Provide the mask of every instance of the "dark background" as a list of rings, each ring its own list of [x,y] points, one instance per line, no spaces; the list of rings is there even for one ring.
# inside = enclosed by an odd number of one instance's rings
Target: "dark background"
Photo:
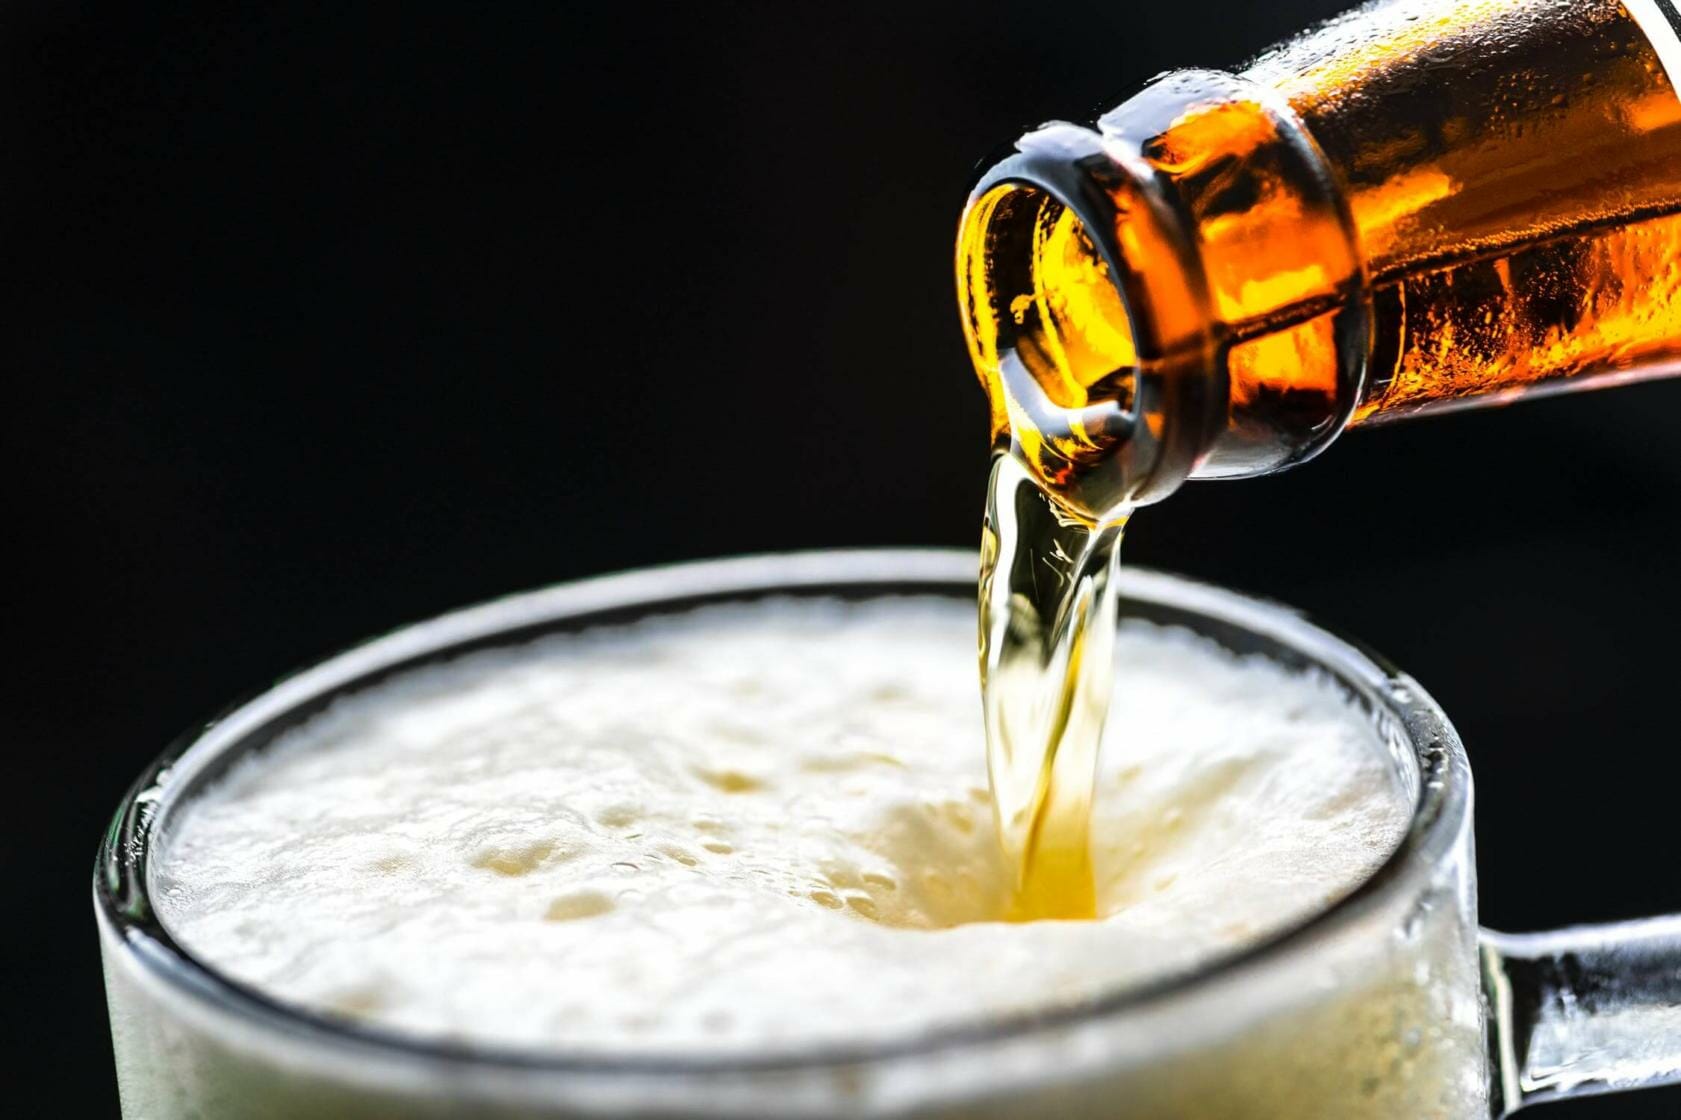
[[[0,4],[0,274],[5,553],[15,562],[6,595],[4,919],[5,1098],[22,1115],[114,1115],[115,1099],[87,884],[96,839],[127,783],[172,736],[231,698],[370,633],[506,591],[633,565],[748,551],[868,544],[972,544],[985,474],[984,412],[956,326],[950,262],[954,223],[975,161],[1043,118],[1088,115],[1173,64],[1228,65],[1340,4],[1336,1],[898,5],[276,5]],[[1680,381],[1353,434],[1303,471],[1258,482],[1196,484],[1134,521],[1127,557],[1292,602],[1383,650],[1420,677],[1455,717],[1478,767],[1484,919],[1521,930],[1677,909],[1673,635],[1681,492]],[[1552,1118],[1674,1116],[1681,1092],[1558,1107]]]

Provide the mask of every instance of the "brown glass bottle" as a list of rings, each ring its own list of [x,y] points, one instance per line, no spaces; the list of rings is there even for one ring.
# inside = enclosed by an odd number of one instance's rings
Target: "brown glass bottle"
[[[1088,516],[1165,496],[1187,478],[1240,477],[1275,471],[1314,456],[1345,428],[1422,412],[1681,372],[1681,103],[1665,66],[1681,68],[1681,22],[1669,0],[1379,0],[1269,52],[1236,74],[1192,70],[1165,75],[1089,127],[1055,123],[1028,134],[980,178],[961,221],[957,274],[965,334],[992,405],[993,430],[1066,505]]]

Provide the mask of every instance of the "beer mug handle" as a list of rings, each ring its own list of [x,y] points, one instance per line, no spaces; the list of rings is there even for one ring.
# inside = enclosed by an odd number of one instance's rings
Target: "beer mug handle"
[[[1572,927],[1551,932],[1515,935],[1483,930],[1480,939],[1485,988],[1490,1001],[1490,1032],[1497,1117],[1534,1103],[1681,1082],[1681,914],[1630,922]]]

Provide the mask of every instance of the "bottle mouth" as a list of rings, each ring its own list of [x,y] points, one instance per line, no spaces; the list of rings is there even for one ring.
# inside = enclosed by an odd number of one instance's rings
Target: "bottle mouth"
[[[990,401],[993,444],[1013,452],[1061,506],[1090,522],[1108,520],[1127,507],[1161,499],[1185,479],[1206,436],[1206,401],[1221,399],[1221,387],[1207,382],[1219,372],[1208,327],[1207,298],[1193,236],[1149,169],[1137,166],[1094,129],[1055,123],[1021,138],[1014,152],[986,171],[970,196],[959,229],[957,267],[960,310],[972,361]]]
[[[1049,491],[1079,510],[1090,504],[1081,498],[1082,480],[1130,439],[1134,425],[1138,357],[1133,322],[1109,261],[1076,212],[1050,191],[1028,183],[1011,180],[989,188],[971,203],[960,230],[958,267],[964,330],[974,365],[991,402],[994,442],[1009,443]]]
[[[1167,496],[1189,477],[1248,477],[1310,459],[1341,430],[1359,396],[1371,348],[1371,315],[1357,231],[1336,175],[1291,106],[1252,81],[1213,71],[1181,71],[1162,77],[1089,127],[1054,122],[1020,138],[1011,152],[983,173],[966,206],[958,238],[957,277],[963,323],[972,359],[991,402],[994,443],[1013,452],[1061,505],[1092,520]]]

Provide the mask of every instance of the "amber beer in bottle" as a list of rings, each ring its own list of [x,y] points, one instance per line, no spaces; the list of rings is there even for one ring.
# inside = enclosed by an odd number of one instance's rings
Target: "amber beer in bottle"
[[[1168,73],[1089,126],[1054,122],[1026,135],[979,179],[960,224],[958,282],[967,343],[991,399],[993,431],[1068,508],[1090,515],[1163,497],[1187,478],[1243,477],[1275,471],[1316,455],[1345,428],[1407,415],[1681,372],[1681,15],[1669,0],[1382,0],[1287,41],[1236,73],[1196,70]]]

